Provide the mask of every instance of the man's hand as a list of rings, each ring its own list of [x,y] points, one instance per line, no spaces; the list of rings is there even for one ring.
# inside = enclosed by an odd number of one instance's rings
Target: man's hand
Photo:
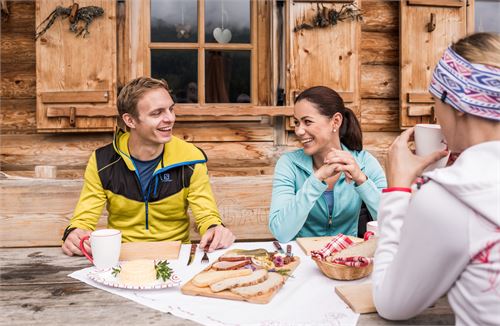
[[[62,250],[66,255],[70,256],[77,255],[82,256],[83,254],[79,247],[80,241],[84,236],[89,235],[92,231],[85,230],[77,228],[70,232],[70,233],[67,237],[62,246]],[[84,244],[86,250],[90,255],[91,251],[90,245],[87,239]]]
[[[199,246],[201,249],[205,249],[208,243],[210,245],[207,251],[212,252],[217,249],[226,248],[233,244],[235,237],[232,232],[228,229],[221,225],[210,228],[207,230],[201,239]]]

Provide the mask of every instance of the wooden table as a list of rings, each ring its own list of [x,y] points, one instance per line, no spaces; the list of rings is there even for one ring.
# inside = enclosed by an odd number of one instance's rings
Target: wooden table
[[[60,248],[46,247],[42,248],[24,248],[0,249],[1,268],[0,273],[1,282],[0,289],[0,325],[23,325],[36,323],[40,325],[73,324],[110,325],[116,324],[147,325],[197,325],[197,323],[155,310],[121,297],[93,287],[67,276],[69,273],[89,266],[86,258],[65,256]],[[448,304],[447,299],[443,297],[433,306],[417,317],[403,322],[391,322],[383,319],[376,314],[365,314],[360,316],[358,325],[426,324],[454,324],[454,316]]]

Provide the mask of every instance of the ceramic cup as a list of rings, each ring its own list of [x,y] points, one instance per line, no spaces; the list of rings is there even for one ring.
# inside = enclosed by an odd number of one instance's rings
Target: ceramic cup
[[[101,229],[93,232],[88,236],[83,237],[80,242],[80,249],[90,262],[93,263],[98,270],[107,270],[118,265],[121,247],[121,238],[122,236],[121,231],[113,229]],[[92,256],[85,250],[84,243],[86,239],[89,239],[92,252]]]
[[[417,124],[415,127],[414,135],[416,151],[416,155],[421,156],[425,156],[437,151],[440,151],[446,149],[446,145],[440,126],[436,124]],[[448,160],[449,154],[447,156],[432,164],[427,167],[424,171],[429,171],[433,170],[437,168],[441,168],[445,167]]]
[[[367,223],[366,227],[366,231],[374,232],[372,233],[376,236],[378,236],[378,222],[376,221],[371,221]]]

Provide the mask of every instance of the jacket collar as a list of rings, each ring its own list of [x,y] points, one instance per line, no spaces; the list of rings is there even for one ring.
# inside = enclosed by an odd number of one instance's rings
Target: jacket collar
[[[164,145],[163,157],[159,165],[156,170],[161,169],[168,169],[176,166],[197,163],[203,163],[207,161],[203,153],[193,145],[186,142],[174,136],[172,136],[171,140]],[[113,144],[115,150],[123,159],[130,170],[135,171],[135,166],[131,158],[128,147],[128,143],[130,135],[131,134],[120,129],[117,129],[114,135]]]

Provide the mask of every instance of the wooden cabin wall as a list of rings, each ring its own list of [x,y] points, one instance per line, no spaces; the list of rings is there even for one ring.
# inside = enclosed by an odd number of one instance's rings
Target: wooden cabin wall
[[[1,61],[0,160],[1,170],[12,175],[33,176],[36,165],[55,165],[58,169],[58,178],[81,178],[90,154],[93,150],[111,141],[112,135],[108,133],[41,134],[36,132],[36,78],[34,33],[35,29],[35,1],[8,1],[10,16],[1,23],[1,44],[0,55]],[[384,163],[387,148],[399,131],[398,78],[399,74],[398,27],[398,1],[372,1],[364,0],[363,4],[364,18],[362,25],[361,56],[361,118],[365,147]],[[276,161],[282,153],[299,146],[292,131],[288,132],[287,146],[275,146],[275,140],[281,128],[274,125],[274,119],[262,118],[261,120],[214,122],[196,120],[175,122],[174,135],[192,142],[205,151],[209,158],[209,170],[212,175],[253,175],[272,174]]]

